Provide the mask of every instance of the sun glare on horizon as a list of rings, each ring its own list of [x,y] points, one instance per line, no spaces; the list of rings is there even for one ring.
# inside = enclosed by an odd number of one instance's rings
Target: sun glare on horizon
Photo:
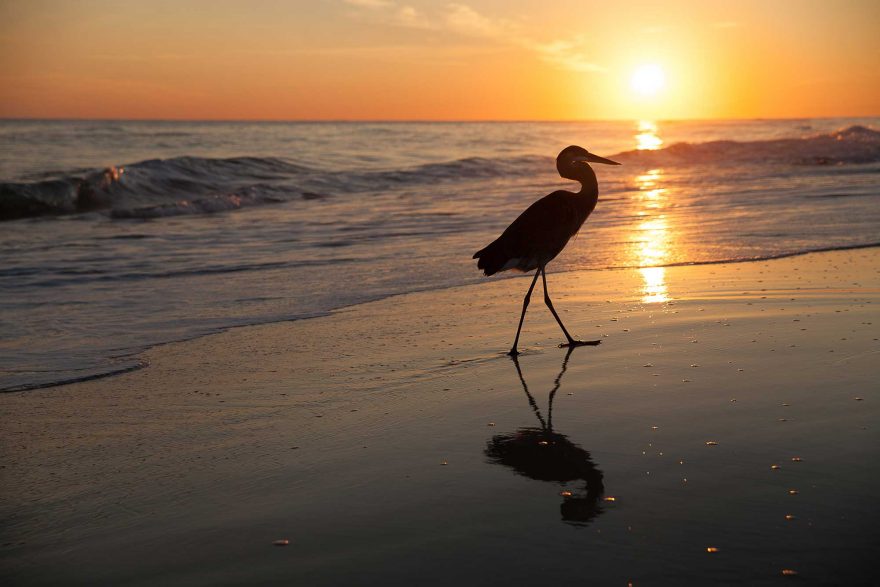
[[[655,64],[646,64],[638,67],[633,73],[630,81],[631,87],[639,96],[646,97],[652,97],[665,88],[666,81],[665,74],[662,68]]]

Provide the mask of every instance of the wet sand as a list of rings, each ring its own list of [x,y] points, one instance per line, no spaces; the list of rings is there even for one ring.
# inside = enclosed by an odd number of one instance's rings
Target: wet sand
[[[877,429],[880,370],[880,252],[867,249],[814,254],[764,262],[550,275],[554,303],[574,335],[603,340],[601,346],[559,350],[560,333],[537,293],[525,322],[519,366],[503,354],[510,344],[528,277],[390,298],[312,320],[245,328],[154,349],[145,355],[150,367],[121,376],[49,389],[2,395],[2,576],[5,584],[289,584],[299,585],[594,584],[598,585],[775,584],[792,580],[809,584],[871,584],[880,517],[874,500],[880,491]]]

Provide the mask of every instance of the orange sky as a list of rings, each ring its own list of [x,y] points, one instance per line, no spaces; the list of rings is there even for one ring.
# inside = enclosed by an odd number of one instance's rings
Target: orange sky
[[[160,0],[34,0],[0,3],[0,117],[145,118],[178,119],[384,119],[466,120],[880,116],[880,0],[769,0],[644,2],[631,0],[468,0],[456,3],[409,0],[244,1]],[[637,96],[628,83],[635,69],[642,64],[657,64],[666,74],[666,87],[653,96]]]

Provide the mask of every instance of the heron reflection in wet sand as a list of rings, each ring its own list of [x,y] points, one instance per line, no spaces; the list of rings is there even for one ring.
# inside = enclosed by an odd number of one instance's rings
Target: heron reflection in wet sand
[[[577,193],[561,190],[555,191],[533,203],[494,241],[473,255],[486,276],[512,269],[527,272],[535,270],[535,275],[525,296],[517,331],[511,350],[507,353],[514,357],[519,354],[517,347],[523,322],[532,292],[540,275],[542,278],[545,302],[567,340],[561,347],[571,347],[587,345],[598,345],[600,341],[582,341],[574,339],[568,331],[554,308],[548,291],[545,267],[562,251],[572,237],[576,235],[597,204],[599,195],[597,178],[589,162],[616,165],[620,163],[596,155],[579,146],[573,145],[562,150],[557,157],[556,166],[561,177],[579,182],[582,188]]]
[[[589,452],[574,444],[564,435],[554,431],[552,425],[552,411],[554,398],[559,389],[573,348],[569,348],[563,361],[561,369],[549,394],[547,418],[543,417],[537,403],[529,390],[518,361],[514,356],[514,363],[525,394],[540,424],[539,428],[522,428],[511,434],[493,436],[486,446],[485,453],[491,463],[501,464],[510,467],[518,474],[540,481],[556,482],[561,486],[576,480],[583,480],[585,484],[582,491],[562,491],[563,501],[560,507],[562,519],[568,523],[587,524],[602,512],[600,500],[604,492],[603,474],[593,463]]]

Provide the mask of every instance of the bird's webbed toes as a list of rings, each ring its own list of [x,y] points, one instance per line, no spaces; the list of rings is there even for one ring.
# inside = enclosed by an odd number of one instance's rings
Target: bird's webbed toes
[[[601,344],[601,340],[583,341],[571,339],[569,342],[560,344],[558,348],[564,348],[584,346],[597,346]]]

